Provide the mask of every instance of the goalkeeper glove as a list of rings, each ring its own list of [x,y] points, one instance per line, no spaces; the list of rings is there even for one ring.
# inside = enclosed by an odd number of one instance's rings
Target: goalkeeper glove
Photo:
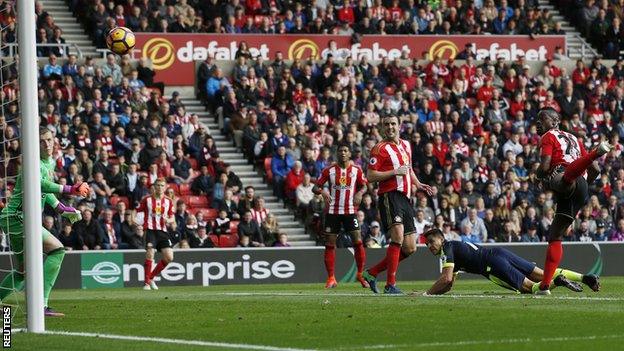
[[[72,185],[73,186],[65,185],[64,184],[62,193],[67,193],[78,196],[82,197],[86,197],[89,195],[90,189],[88,184],[83,182],[82,182]]]
[[[72,224],[82,219],[81,212],[77,210],[71,206],[65,205],[62,203],[60,201],[56,208],[56,211],[61,214],[61,216],[69,220],[71,224]]]

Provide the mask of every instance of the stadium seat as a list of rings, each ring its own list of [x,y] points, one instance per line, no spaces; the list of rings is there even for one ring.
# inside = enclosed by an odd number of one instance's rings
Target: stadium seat
[[[230,230],[231,234],[236,234],[237,236],[238,231],[238,227],[239,221],[230,221]]]
[[[191,185],[186,183],[184,183],[179,185],[179,195],[182,196],[192,195],[193,194],[191,190]]]
[[[199,164],[197,160],[193,158],[188,158],[189,163],[190,163],[193,170],[199,170]]]
[[[273,177],[271,167],[271,157],[268,157],[264,159],[264,168],[265,170],[267,183],[272,183],[272,179]]]
[[[213,243],[215,247],[219,247],[219,236],[215,235],[209,235],[209,237]]]
[[[208,197],[204,196],[184,195],[186,196],[181,196],[181,199],[186,203],[189,208],[206,208],[209,206]]]
[[[219,238],[219,247],[236,247],[238,244],[239,239],[238,235],[234,234],[230,234],[232,235],[220,235]]]
[[[205,219],[208,220],[213,220],[217,218],[218,216],[218,210],[213,208],[205,208],[207,209],[202,209],[203,214]]]
[[[130,201],[128,197],[122,196],[111,196],[110,199],[111,206],[115,207],[116,206],[118,202],[123,202],[126,204],[126,208],[129,209],[131,209],[130,205]]]

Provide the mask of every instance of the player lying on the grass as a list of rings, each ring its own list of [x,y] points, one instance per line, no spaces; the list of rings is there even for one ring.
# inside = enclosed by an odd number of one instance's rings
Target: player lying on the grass
[[[337,149],[337,162],[325,168],[313,188],[314,194],[321,194],[327,203],[325,221],[325,246],[324,259],[328,277],[325,288],[333,288],[337,286],[337,282],[335,278],[335,249],[337,236],[342,229],[351,236],[354,246],[354,253],[357,269],[356,278],[364,288],[369,288],[368,284],[361,275],[366,259],[364,246],[362,241],[360,225],[356,216],[356,208],[366,190],[367,181],[361,168],[351,163],[351,151],[348,144],[340,144]],[[323,189],[324,183],[329,183],[329,191]]]
[[[488,248],[469,243],[458,241],[446,241],[442,232],[438,229],[432,229],[425,232],[426,244],[432,254],[440,257],[442,261],[442,272],[440,277],[426,293],[430,295],[443,294],[450,290],[454,282],[456,272],[460,271],[482,275],[498,285],[508,289],[522,293],[534,293],[539,290],[540,283],[544,275],[543,270],[532,263],[503,248],[497,247]],[[563,286],[578,293],[584,289],[579,282],[586,284],[594,291],[599,291],[600,287],[599,277],[591,274],[585,275],[560,268],[556,270],[553,282],[554,286]]]
[[[13,291],[20,291],[24,289],[24,242],[23,191],[22,171],[20,171],[12,194],[6,206],[0,214],[0,228],[9,238],[11,248],[17,260],[18,265],[17,270],[13,270],[0,282],[0,301],[4,301]],[[72,186],[58,184],[53,182],[55,165],[52,155],[54,151],[55,139],[50,130],[46,128],[41,128],[39,133],[40,137],[40,183],[42,195],[42,206],[49,205],[72,223],[81,219],[80,212],[70,206],[65,205],[58,200],[54,194],[69,194],[84,197],[88,196],[90,189],[86,183],[79,183]],[[59,273],[65,253],[65,249],[59,240],[42,226],[40,233],[28,233],[28,235],[41,235],[43,243],[43,250],[46,255],[43,268],[44,274],[44,311],[46,316],[64,316],[64,314],[52,310],[48,305],[49,296]]]

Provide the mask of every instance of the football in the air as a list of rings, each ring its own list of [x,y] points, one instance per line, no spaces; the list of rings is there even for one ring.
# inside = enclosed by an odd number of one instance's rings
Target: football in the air
[[[108,49],[118,55],[124,55],[130,52],[134,48],[136,41],[134,33],[129,29],[125,27],[116,27],[109,31],[106,38],[106,42]]]

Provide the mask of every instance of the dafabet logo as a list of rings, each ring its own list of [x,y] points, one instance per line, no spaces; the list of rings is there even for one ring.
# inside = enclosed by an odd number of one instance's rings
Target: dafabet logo
[[[292,43],[289,48],[288,53],[288,59],[306,59],[310,58],[315,59],[319,59],[319,48],[317,44],[313,41],[308,39],[299,39]]]
[[[176,57],[175,49],[172,43],[166,39],[157,37],[149,40],[143,45],[142,52],[142,56],[151,60],[154,70],[163,70],[169,68],[174,62]]]
[[[439,40],[432,45],[429,50],[429,58],[432,59],[438,57],[446,59],[453,58],[457,55],[458,49],[456,45],[452,41],[446,40]]]

